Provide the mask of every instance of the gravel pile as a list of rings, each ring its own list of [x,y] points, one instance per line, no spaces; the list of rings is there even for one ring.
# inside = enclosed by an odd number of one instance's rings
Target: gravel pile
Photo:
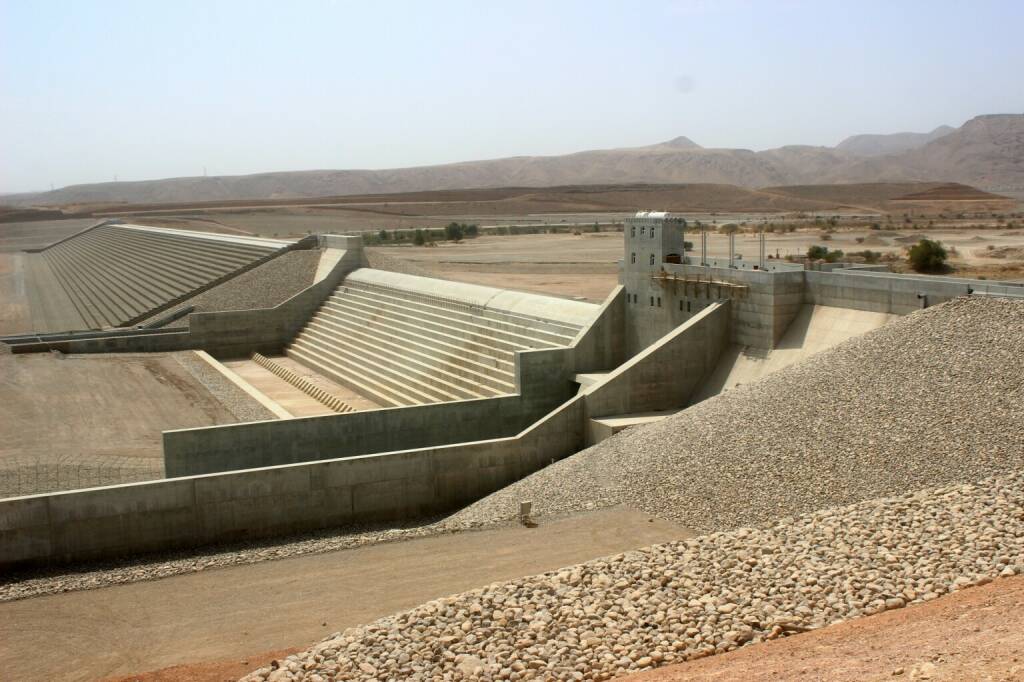
[[[321,254],[320,249],[290,251],[158,314],[146,320],[142,324],[159,319],[182,307],[195,306],[195,312],[209,312],[266,308],[278,305],[312,284]],[[184,321],[174,321],[170,326],[182,326]]]
[[[481,526],[513,518],[520,500],[532,500],[535,515],[572,512],[623,503],[700,532],[768,524],[784,516],[1024,469],[1024,300],[963,298],[909,315],[754,383],[726,392],[659,423],[632,429],[544,469],[466,508],[446,521],[450,528]]]
[[[635,551],[430,602],[412,610],[334,635],[312,648],[248,675],[245,681],[319,680],[531,679],[596,680],[735,649],[740,646],[928,600],[957,589],[1024,572],[1024,475],[1019,474],[813,513],[764,529],[741,529]]]

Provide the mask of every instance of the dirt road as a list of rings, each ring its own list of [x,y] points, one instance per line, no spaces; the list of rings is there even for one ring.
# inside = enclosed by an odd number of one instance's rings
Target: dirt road
[[[0,604],[0,678],[16,680],[83,680],[142,672],[187,663],[190,667],[156,679],[222,679],[224,667],[194,665],[206,661],[234,661],[229,674],[240,674],[241,660],[251,660],[251,669],[260,666],[259,653],[307,646],[334,632],[412,607],[432,599],[516,577],[538,573],[638,547],[688,536],[682,528],[621,507],[549,522],[533,529],[518,527],[429,538],[203,572],[161,580]]]
[[[958,682],[963,680],[1024,681],[1024,613],[1020,608],[1024,600],[1024,577],[1001,578],[987,585],[958,592],[935,601],[848,622],[781,640],[746,647],[729,653],[628,677],[628,682],[653,682],[825,680],[832,682],[850,682],[866,680],[940,680]]]

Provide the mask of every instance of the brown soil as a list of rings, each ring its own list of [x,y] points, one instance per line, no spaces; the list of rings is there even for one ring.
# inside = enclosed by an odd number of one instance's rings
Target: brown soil
[[[300,646],[287,649],[271,651],[239,658],[191,664],[178,665],[149,672],[124,676],[103,678],[100,682],[194,682],[235,681],[255,669],[266,666],[273,661],[285,658],[289,655],[303,650]]]
[[[716,680],[827,680],[834,682],[870,680],[986,680],[999,681],[1024,680],[1024,593],[1024,577],[1003,578],[981,587],[964,590],[934,601],[847,622],[783,639],[745,647],[733,652],[630,676],[629,682],[672,682]]]
[[[648,545],[693,536],[683,528],[622,506],[551,520],[532,528],[516,526],[423,538],[202,571],[155,580],[0,603],[0,680],[90,681],[104,678],[173,681],[234,679],[295,647],[306,648],[330,634],[417,606],[426,601],[500,581],[543,572]]]

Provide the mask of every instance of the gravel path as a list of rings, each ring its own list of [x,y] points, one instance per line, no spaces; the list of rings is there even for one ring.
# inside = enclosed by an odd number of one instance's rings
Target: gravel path
[[[654,425],[634,428],[546,468],[486,498],[449,518],[449,527],[474,527],[513,517],[519,500],[532,500],[535,515],[570,512],[623,503],[702,532],[771,523],[781,517],[956,482],[965,482],[1024,469],[1024,302],[999,299],[963,298],[909,315],[754,383],[724,393]]]
[[[568,680],[599,679],[735,649],[740,646],[936,598],[947,592],[1024,572],[1024,473],[812,513],[765,529],[740,529],[622,554],[429,602],[412,610],[336,634],[310,649],[246,676],[248,682],[290,680],[553,679]]]

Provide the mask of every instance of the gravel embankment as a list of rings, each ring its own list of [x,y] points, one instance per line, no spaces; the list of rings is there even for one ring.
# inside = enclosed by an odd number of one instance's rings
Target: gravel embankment
[[[245,422],[278,419],[275,415],[244,391],[234,384],[191,351],[173,352],[174,358],[222,404],[240,422]]]
[[[311,649],[246,676],[247,682],[291,680],[559,679],[564,680],[601,679],[730,650],[744,645],[932,599],[953,590],[1024,572],[1024,474],[1018,474],[812,513],[765,529],[741,529],[660,545],[432,601],[415,609],[333,635]]]
[[[195,307],[195,312],[209,312],[266,308],[278,305],[312,284],[321,254],[319,249],[290,251],[160,313],[145,320],[142,324],[152,322],[166,316],[175,310],[191,305]],[[182,326],[186,321],[178,320],[168,326]]]
[[[1024,469],[1024,302],[1000,299],[963,298],[909,315],[754,383],[734,389],[658,423],[632,429],[544,469],[466,508],[446,521],[451,528],[480,526],[514,517],[519,500],[532,500],[535,515],[565,513],[622,503],[701,532],[772,523],[781,517],[956,482],[965,482]]]

